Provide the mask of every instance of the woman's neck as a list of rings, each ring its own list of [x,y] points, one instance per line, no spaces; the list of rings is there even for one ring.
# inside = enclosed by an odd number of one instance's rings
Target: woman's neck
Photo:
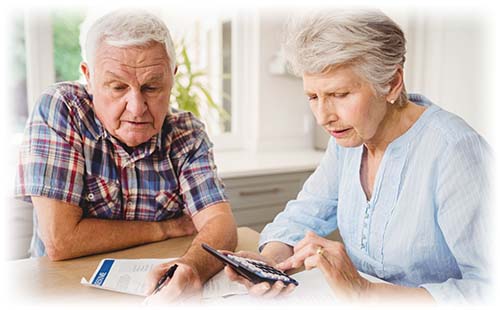
[[[408,100],[408,103],[403,107],[393,105],[389,105],[386,115],[380,125],[374,138],[364,144],[368,152],[368,157],[378,157],[383,155],[388,145],[409,130],[422,114],[425,110],[425,107],[416,104]]]

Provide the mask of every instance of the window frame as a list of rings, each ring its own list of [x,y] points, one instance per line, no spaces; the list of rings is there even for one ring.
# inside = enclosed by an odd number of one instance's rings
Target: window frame
[[[231,16],[231,38],[232,44],[231,51],[232,55],[231,92],[232,109],[231,118],[231,131],[211,137],[215,151],[231,151],[252,148],[257,137],[252,133],[256,123],[256,111],[258,96],[258,85],[257,81],[259,64],[258,60],[259,50],[259,19],[257,10],[251,10],[244,13],[239,11]],[[53,55],[53,34],[50,14],[36,14],[26,11],[25,18],[26,60],[27,73],[28,110],[31,111],[40,94],[55,82],[55,69]]]

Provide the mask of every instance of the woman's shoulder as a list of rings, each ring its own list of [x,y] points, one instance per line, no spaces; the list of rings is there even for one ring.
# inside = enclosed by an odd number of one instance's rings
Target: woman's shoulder
[[[454,145],[468,139],[475,139],[484,140],[478,132],[467,123],[464,119],[457,115],[442,108],[419,94],[421,101],[416,103],[426,106],[427,110],[427,118],[420,134],[420,139],[427,140],[426,143],[450,145]]]

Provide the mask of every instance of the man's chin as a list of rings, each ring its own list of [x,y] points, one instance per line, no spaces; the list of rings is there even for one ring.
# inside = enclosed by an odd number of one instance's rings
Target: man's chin
[[[152,137],[152,135],[147,135],[149,136],[137,137],[129,137],[119,138],[120,141],[128,147],[132,148],[135,147],[136,147],[149,141]]]

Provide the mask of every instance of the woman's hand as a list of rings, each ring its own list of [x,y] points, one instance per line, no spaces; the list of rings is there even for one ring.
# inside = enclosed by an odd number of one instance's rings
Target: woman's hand
[[[202,284],[197,270],[192,266],[180,259],[172,262],[157,265],[148,273],[145,284],[147,288],[146,293],[148,296],[145,301],[146,304],[158,304],[168,302],[178,301],[187,299],[197,295],[201,294]],[[159,280],[173,264],[177,264],[178,266],[172,278],[167,280],[168,282],[161,290],[154,294],[152,294]]]
[[[342,243],[328,240],[320,237],[312,232],[308,232],[303,240],[300,241],[294,248],[294,255],[276,266],[280,269],[286,270],[304,265],[307,270],[317,267],[321,270],[330,286],[338,298],[347,300],[360,299],[368,290],[370,286],[370,282],[359,275],[354,265],[348,256]]]
[[[263,297],[267,298],[271,298],[275,297],[279,295],[284,295],[288,294],[294,290],[295,286],[296,285],[290,284],[287,286],[281,281],[276,282],[271,286],[268,282],[263,282],[255,284],[236,273],[231,267],[227,266],[223,269],[230,280],[238,282],[246,286],[248,290],[250,295]],[[242,251],[235,253],[220,251],[226,254],[232,254],[236,256],[257,260],[264,262],[269,265],[275,267],[277,262],[253,252]]]

